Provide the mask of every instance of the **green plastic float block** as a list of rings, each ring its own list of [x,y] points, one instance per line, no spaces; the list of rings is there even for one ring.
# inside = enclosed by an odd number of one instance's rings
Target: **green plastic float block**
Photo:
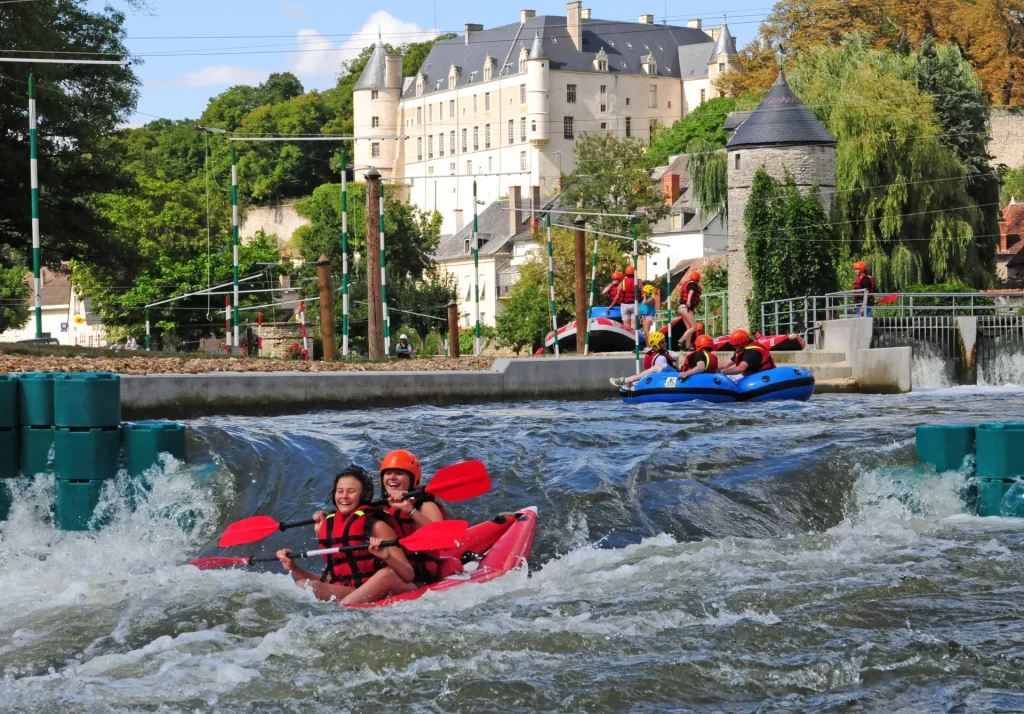
[[[89,481],[56,481],[56,509],[55,518],[57,527],[61,530],[68,531],[79,531],[88,530],[102,491],[103,481],[87,480]]]
[[[985,423],[978,425],[976,432],[976,443],[977,475],[979,479],[1013,479],[1019,476],[1024,476],[1024,422],[1006,422],[1004,423]]]
[[[77,481],[94,480],[98,481],[114,478],[118,471],[121,447],[119,429],[79,429],[57,428],[54,435],[54,472],[58,480]]]
[[[19,425],[18,414],[18,382],[13,376],[6,374],[0,374],[0,428],[12,428]]]
[[[122,425],[122,440],[127,473],[134,477],[140,476],[147,470],[157,464],[159,454],[167,453],[179,460],[185,460],[185,426],[175,422],[137,422]]]
[[[54,424],[59,427],[101,427],[110,428],[119,426],[121,418],[120,383],[119,376],[111,373],[70,373],[56,376],[54,380]]]
[[[38,372],[34,373],[23,373],[18,375],[19,407],[19,420],[21,425],[40,426],[52,426],[54,422],[54,378],[61,375],[53,373]]]
[[[939,473],[961,468],[966,457],[974,453],[976,427],[972,425],[923,425],[916,428],[916,449],[919,462],[931,464]]]
[[[21,471],[23,475],[28,477],[51,472],[50,453],[54,443],[55,428],[51,426],[22,426],[20,435],[21,455]]]
[[[19,437],[18,430],[13,428],[0,428],[0,478],[10,478],[17,477],[20,472],[19,447]]]
[[[977,516],[988,517],[1002,515],[1002,506],[1004,498],[1007,492],[1017,481],[1010,479],[1006,480],[1000,479],[978,479]]]

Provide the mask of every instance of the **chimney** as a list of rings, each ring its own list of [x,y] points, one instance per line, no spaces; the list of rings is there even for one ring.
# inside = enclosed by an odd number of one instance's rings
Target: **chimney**
[[[540,192],[540,185],[535,185],[530,187],[530,195],[531,235],[537,235],[539,231],[539,220],[538,215],[541,207]]]
[[[467,46],[470,42],[471,34],[475,32],[479,32],[483,30],[483,25],[481,24],[465,23],[465,43]]]
[[[385,68],[386,86],[393,89],[402,87],[403,79],[403,59],[402,55],[389,55],[385,55]]]
[[[721,32],[721,28],[712,28],[706,31],[712,41],[717,41],[719,36]]]
[[[522,229],[523,215],[521,197],[521,188],[518,186],[509,186],[509,238],[515,235]]]
[[[675,173],[666,173],[663,178],[663,189],[665,204],[669,206],[673,205],[675,201],[679,198],[680,190],[680,175]]]
[[[692,19],[687,22],[687,28],[702,29],[702,19]]]
[[[577,51],[582,51],[582,38],[581,15],[582,4],[580,0],[575,0],[567,3],[566,10],[567,30],[569,37],[573,42]]]
[[[587,8],[581,9],[581,19],[586,20],[591,20],[591,9]]]
[[[525,25],[527,20],[535,17],[536,13],[534,10],[522,9],[520,15],[520,21],[521,25]]]
[[[461,209],[454,209],[454,220],[455,226],[454,233],[457,233],[463,229],[464,225],[463,210]]]
[[[640,14],[638,17],[638,23],[643,24],[654,24],[654,14]]]

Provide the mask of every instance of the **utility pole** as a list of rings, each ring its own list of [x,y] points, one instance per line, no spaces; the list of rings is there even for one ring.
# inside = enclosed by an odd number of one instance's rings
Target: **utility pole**
[[[474,299],[475,321],[474,355],[479,356],[481,352],[480,296],[479,292],[479,249],[478,226],[478,211],[477,184],[474,179],[473,186],[473,226],[472,239],[474,263]]]
[[[233,336],[231,346],[234,351],[240,347],[239,334],[239,237],[238,214],[238,186],[236,153],[234,144],[231,144],[231,171],[232,189],[231,193],[232,207],[232,232],[233,254]]]
[[[336,346],[334,328],[334,318],[333,289],[330,260],[326,254],[321,254],[318,264],[318,285],[320,298],[321,324],[321,333],[323,348],[323,359],[333,361],[336,357]]]
[[[385,359],[381,287],[381,271],[374,269],[380,265],[381,258],[380,243],[380,198],[381,174],[372,166],[365,174],[367,207],[367,237],[366,244],[368,268],[367,272],[368,292],[367,297],[368,319],[368,355],[371,360],[381,360]]]
[[[589,323],[586,288],[586,275],[585,236],[584,232],[585,219],[579,214],[574,221],[575,276],[576,337],[576,348],[577,354],[583,354],[585,349],[586,332],[585,328]]]
[[[41,268],[40,226],[39,219],[39,197],[38,174],[37,145],[37,122],[36,105],[34,91],[34,75],[30,73],[28,86],[29,104],[30,164],[31,192],[31,217],[34,293],[35,319],[35,338],[42,338]]]
[[[343,143],[340,152],[341,199],[342,231],[342,277],[343,313],[342,336],[342,357],[347,360],[349,354],[349,278],[348,255],[348,226],[347,203],[347,165],[346,150]]]
[[[449,355],[454,358],[460,358],[459,334],[458,315],[458,304],[454,301],[450,301],[447,307],[448,315],[448,329]]]

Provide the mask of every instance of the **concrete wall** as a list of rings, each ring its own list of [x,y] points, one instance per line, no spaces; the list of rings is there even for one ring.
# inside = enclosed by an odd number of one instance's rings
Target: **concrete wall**
[[[904,393],[912,391],[912,347],[903,347],[866,349],[858,350],[853,366],[853,377],[857,382],[862,393]]]
[[[991,113],[990,128],[990,138],[987,148],[992,158],[990,162],[993,166],[1004,164],[1010,168],[1020,168],[1024,162],[1024,114],[1003,109],[993,109]]]
[[[302,226],[309,225],[309,221],[297,213],[293,204],[284,204],[274,206],[252,207],[246,209],[240,219],[239,230],[240,240],[244,243],[251,241],[259,230],[263,230],[267,235],[276,235],[278,250],[284,252],[295,231]]]
[[[846,355],[846,361],[852,366],[856,362],[859,351],[870,348],[873,329],[873,318],[852,318],[848,319],[826,321],[823,325],[824,336],[823,345],[824,350],[841,352]]]

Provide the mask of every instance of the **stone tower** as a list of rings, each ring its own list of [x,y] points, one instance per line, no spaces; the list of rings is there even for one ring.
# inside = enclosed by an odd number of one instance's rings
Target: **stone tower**
[[[402,56],[388,54],[382,41],[379,37],[375,48],[353,90],[353,111],[354,135],[358,137],[390,137],[404,134],[400,114],[400,98],[403,80]],[[370,140],[355,141],[354,165],[362,168],[356,172],[357,179],[362,179],[367,166],[376,167],[383,177],[395,176],[396,158],[400,157],[403,142],[392,140]]]
[[[826,211],[830,210],[835,193],[836,175],[836,140],[793,92],[781,71],[774,86],[758,106],[738,128],[727,143],[728,212],[728,322],[730,329],[747,329],[749,325],[746,301],[752,289],[752,279],[746,262],[745,249],[747,239],[744,216],[755,174],[762,166],[774,179],[783,180],[787,173],[793,177],[799,190],[806,193],[815,185],[819,186],[821,199]]]

